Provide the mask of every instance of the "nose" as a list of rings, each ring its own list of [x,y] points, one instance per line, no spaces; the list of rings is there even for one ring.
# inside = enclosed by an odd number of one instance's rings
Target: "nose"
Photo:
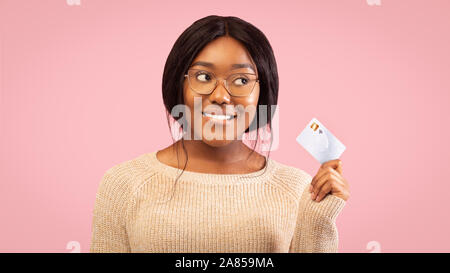
[[[219,78],[216,86],[215,89],[209,96],[209,100],[218,104],[229,103],[231,102],[231,97],[226,88],[226,84],[225,80]]]

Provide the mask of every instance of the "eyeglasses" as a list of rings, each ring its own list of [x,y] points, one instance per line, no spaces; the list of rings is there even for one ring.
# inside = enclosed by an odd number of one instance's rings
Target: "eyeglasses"
[[[228,92],[231,96],[241,97],[248,96],[252,93],[254,87],[259,80],[255,74],[249,73],[236,73],[228,76],[225,80],[225,87]],[[199,94],[204,95],[208,95],[212,93],[215,89],[218,83],[218,81],[214,73],[208,71],[197,69],[189,69],[187,74],[183,77],[187,77],[190,88]]]

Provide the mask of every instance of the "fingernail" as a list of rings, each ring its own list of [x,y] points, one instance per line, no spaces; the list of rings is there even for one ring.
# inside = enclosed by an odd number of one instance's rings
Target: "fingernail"
[[[315,200],[316,201],[318,202],[319,200],[319,196],[317,196]]]
[[[311,197],[313,201],[315,198],[315,196],[313,195],[315,195],[313,191],[311,194]]]

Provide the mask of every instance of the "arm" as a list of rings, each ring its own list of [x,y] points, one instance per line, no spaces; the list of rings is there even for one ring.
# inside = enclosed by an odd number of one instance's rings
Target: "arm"
[[[124,183],[123,178],[108,171],[104,175],[98,189],[93,213],[92,232],[92,237],[90,249],[90,253],[101,252],[130,252],[130,248],[126,231],[126,223],[128,196],[129,191],[126,183]]]
[[[322,200],[319,202],[313,201],[308,190],[309,184],[307,184],[304,189],[300,199],[297,221],[289,252],[338,252],[338,232],[335,223],[336,218],[345,205],[346,201],[333,195],[329,194]]]

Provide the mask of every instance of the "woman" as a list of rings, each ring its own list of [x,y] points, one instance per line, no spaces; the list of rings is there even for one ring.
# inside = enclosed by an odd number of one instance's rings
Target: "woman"
[[[273,106],[277,104],[278,88],[277,67],[272,49],[264,34],[252,25],[236,17],[208,16],[197,21],[184,31],[175,43],[168,57],[163,74],[163,100],[169,117],[182,131],[181,138],[168,147],[158,151],[147,153],[112,167],[106,172],[99,186],[94,210],[91,252],[338,252],[338,237],[335,220],[349,196],[348,184],[342,175],[342,165],[339,159],[323,163],[314,178],[304,171],[273,160],[249,148],[242,140],[243,135],[264,127],[271,129]],[[270,111],[259,111],[263,106],[268,106]]]

